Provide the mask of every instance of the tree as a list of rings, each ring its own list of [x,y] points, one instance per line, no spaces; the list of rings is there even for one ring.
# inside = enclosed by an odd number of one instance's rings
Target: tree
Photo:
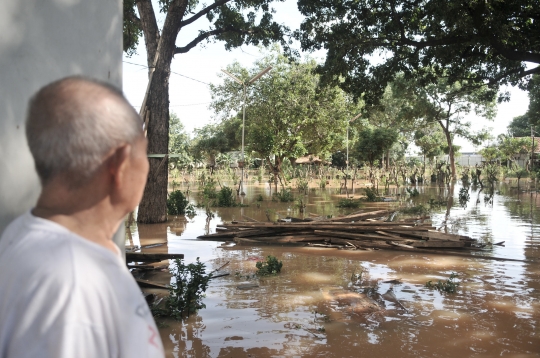
[[[515,161],[518,155],[522,153],[527,153],[532,147],[532,141],[530,137],[519,138],[515,138],[507,136],[501,135],[499,138],[498,144],[497,146],[502,158],[508,160],[509,163]]]
[[[415,131],[414,136],[414,142],[416,146],[420,149],[420,153],[423,157],[424,167],[425,165],[426,158],[432,158],[439,155],[443,153],[443,146],[446,139],[444,133],[438,128],[436,124],[434,125],[428,126]]]
[[[366,113],[365,115],[372,126],[383,128],[394,128],[399,134],[397,143],[393,146],[387,148],[386,155],[386,169],[390,164],[390,152],[391,148],[401,148],[401,152],[405,152],[408,145],[413,139],[412,136],[416,128],[418,128],[422,119],[423,113],[416,105],[419,99],[419,95],[415,83],[405,80],[402,75],[397,75],[395,80],[387,85],[379,104],[366,107]]]
[[[179,155],[178,157],[170,158],[170,163],[173,163],[176,167],[185,166],[191,162],[191,158],[189,154],[190,146],[190,139],[188,133],[186,133],[183,125],[176,113],[172,112],[170,113],[169,128],[169,143],[168,154],[174,154]]]
[[[375,160],[382,159],[382,157],[386,152],[398,139],[398,133],[395,129],[389,128],[369,128],[369,127],[359,132],[359,137],[355,146],[355,150],[359,160],[365,161],[369,163],[370,167],[373,167]]]
[[[285,27],[273,22],[271,4],[273,0],[217,0],[209,4],[201,3],[197,0],[158,0],[160,11],[166,15],[162,26],[159,30],[152,0],[124,0],[124,50],[128,55],[133,53],[142,34],[145,42],[150,81],[147,100],[142,109],[144,118],[148,118],[148,154],[166,154],[168,146],[169,110],[169,81],[171,61],[174,55],[186,53],[199,44],[208,41],[224,41],[226,49],[236,48],[246,44],[262,45],[266,46],[275,41],[283,41],[284,34],[289,30]],[[166,220],[167,170],[166,159],[157,158],[149,158],[150,166],[149,176],[139,208],[137,221],[145,223],[162,222]],[[194,38],[177,47],[176,43],[183,28],[207,20],[210,24],[208,29],[201,32]]]
[[[212,170],[211,175],[216,165],[216,159],[219,154],[238,149],[241,143],[238,139],[238,134],[240,130],[241,120],[237,116],[217,124],[209,124],[200,129],[195,130],[196,135],[192,149],[192,153],[197,159],[201,160],[204,156]]]
[[[246,69],[235,63],[227,67],[228,71],[243,81],[248,80],[264,68],[272,66],[272,70],[247,88],[246,117],[246,146],[248,150],[257,152],[270,166],[272,171],[282,180],[281,167],[284,159],[289,158],[293,164],[297,157],[309,154],[325,157],[337,149],[341,149],[345,143],[347,123],[353,113],[360,110],[362,104],[353,104],[339,87],[319,86],[319,76],[312,73],[317,64],[311,60],[301,63],[291,62],[276,49],[256,63],[254,68]],[[233,113],[242,109],[242,87],[225,76],[223,84],[211,86],[213,102],[211,106],[219,117],[227,118]]]
[[[418,88],[424,99],[417,103],[425,112],[425,117],[426,123],[438,123],[445,136],[449,155],[452,179],[456,180],[455,155],[455,149],[453,143],[454,136],[459,136],[469,140],[474,144],[478,145],[489,137],[488,131],[484,130],[476,133],[471,131],[471,122],[463,122],[463,115],[473,112],[473,110],[476,115],[491,119],[495,116],[495,103],[486,92],[490,91],[485,87],[469,87],[467,81],[450,82],[445,79],[440,79],[437,83],[428,85],[423,87]]]
[[[522,115],[514,117],[510,123],[507,128],[508,134],[513,137],[525,137],[531,135],[531,123],[530,118],[528,112]],[[539,130],[536,126],[535,131]]]
[[[343,89],[358,96],[365,94],[366,103],[377,103],[387,83],[392,81],[397,73],[402,73],[408,78],[415,77],[422,78],[423,84],[434,83],[438,77],[448,77],[449,83],[467,78],[470,86],[491,85],[490,91],[486,95],[495,96],[500,85],[520,85],[524,90],[531,74],[540,73],[540,20],[537,0],[511,0],[459,1],[413,0],[380,1],[366,0],[330,0],[324,1],[298,0],[299,11],[306,17],[296,35],[304,50],[327,49],[326,61],[320,70],[325,74],[325,79],[341,85]],[[380,55],[380,61],[372,61],[371,57]],[[537,65],[527,70],[526,62]],[[423,72],[422,68],[429,68],[429,72]]]

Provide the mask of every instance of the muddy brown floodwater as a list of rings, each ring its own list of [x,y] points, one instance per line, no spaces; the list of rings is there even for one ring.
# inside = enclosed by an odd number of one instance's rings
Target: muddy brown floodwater
[[[242,208],[215,208],[215,218],[208,220],[202,210],[193,219],[173,218],[165,224],[132,227],[134,244],[146,245],[166,241],[167,245],[144,250],[150,252],[185,253],[185,262],[193,262],[198,257],[212,270],[230,262],[223,270],[231,275],[211,280],[205,300],[206,307],[183,322],[160,320],[160,331],[168,357],[509,357],[540,356],[540,212],[537,207],[540,201],[536,193],[523,193],[507,184],[501,184],[493,197],[473,189],[466,209],[457,204],[460,185],[454,187],[454,206],[448,209],[443,199],[452,194],[450,188],[418,187],[420,196],[413,198],[400,197],[405,204],[433,206],[432,218],[435,226],[445,225],[450,232],[468,235],[486,244],[489,249],[493,243],[505,241],[505,246],[496,246],[484,255],[523,260],[518,262],[386,251],[348,251],[332,249],[269,246],[220,248],[221,243],[196,240],[197,235],[215,231],[216,225],[224,220],[241,219],[242,215],[265,221],[267,215],[300,216],[293,203],[271,203],[267,190],[249,185],[245,201],[250,206]],[[311,191],[304,198],[308,212],[327,215],[345,214],[334,207],[339,197],[331,189]],[[272,254],[284,262],[282,272],[274,277],[254,277],[256,261]],[[457,273],[458,293],[444,293],[425,287],[427,281],[447,280],[453,272]],[[167,283],[169,276],[160,272],[147,274],[146,278]],[[394,207],[399,203],[378,203],[370,206]],[[258,207],[255,196],[261,193],[265,199]]]

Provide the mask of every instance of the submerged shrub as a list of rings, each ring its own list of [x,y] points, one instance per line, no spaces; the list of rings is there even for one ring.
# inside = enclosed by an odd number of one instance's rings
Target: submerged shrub
[[[268,256],[267,257],[266,262],[260,261],[256,263],[256,268],[258,269],[257,274],[261,276],[272,275],[274,275],[280,272],[283,265],[282,261],[278,261],[276,257],[274,256],[270,255]]]
[[[223,186],[217,194],[217,206],[222,207],[233,207],[237,205],[235,196],[232,189],[228,187],[224,186]]]
[[[337,205],[336,206],[340,208],[358,208],[360,207],[362,203],[360,200],[356,200],[348,198],[344,199],[340,199]]]
[[[449,279],[443,282],[444,281],[439,280],[438,282],[434,284],[431,280],[426,283],[425,286],[429,288],[433,288],[438,290],[442,292],[452,293],[456,293],[459,286],[459,283],[455,282],[454,279],[458,276],[456,273],[452,273],[449,278]]]
[[[189,204],[188,200],[186,199],[184,195],[179,189],[170,193],[167,199],[167,211],[169,215],[184,215]]]
[[[195,263],[185,265],[181,259],[175,259],[175,267],[168,269],[175,279],[171,284],[169,291],[169,296],[166,300],[166,314],[180,321],[184,316],[189,317],[190,314],[194,313],[198,310],[206,307],[202,300],[205,296],[205,292],[212,276],[211,272],[208,276],[205,272],[205,264],[200,261],[198,256]]]

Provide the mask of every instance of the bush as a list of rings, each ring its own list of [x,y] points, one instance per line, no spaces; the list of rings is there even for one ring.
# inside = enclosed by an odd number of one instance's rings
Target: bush
[[[205,264],[200,262],[199,257],[197,257],[196,262],[186,265],[182,262],[182,259],[175,259],[176,267],[168,269],[175,279],[169,289],[169,296],[166,300],[166,311],[161,313],[172,317],[180,321],[185,316],[189,317],[190,314],[194,313],[198,310],[206,307],[202,300],[205,296],[204,293],[207,288],[212,275],[211,273],[206,276],[205,269]]]
[[[277,199],[282,202],[292,202],[294,201],[294,197],[290,189],[282,189],[281,191],[273,194]]]
[[[363,190],[365,190],[366,198],[367,201],[372,202],[380,201],[380,198],[376,189],[368,187],[367,187]]]
[[[167,211],[169,215],[184,215],[186,211],[186,207],[187,207],[189,203],[182,192],[179,189],[170,193],[167,199]]]
[[[280,272],[283,265],[282,261],[278,261],[276,257],[269,255],[267,258],[266,262],[264,262],[260,261],[256,263],[256,268],[258,269],[257,274],[263,276],[270,275],[274,275]]]
[[[425,286],[429,288],[434,288],[440,291],[443,291],[449,293],[456,293],[459,286],[459,283],[458,283],[453,280],[457,277],[457,273],[452,273],[449,278],[449,279],[444,282],[440,280],[436,283],[434,284],[431,280],[426,283]]]
[[[337,205],[337,207],[342,208],[359,208],[361,205],[361,201],[347,198],[348,199],[340,199]]]
[[[223,186],[219,192],[217,194],[217,206],[222,207],[233,207],[237,205],[235,197],[231,188],[224,186]]]

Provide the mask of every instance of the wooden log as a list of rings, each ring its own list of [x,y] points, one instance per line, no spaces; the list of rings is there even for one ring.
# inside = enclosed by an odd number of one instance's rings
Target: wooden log
[[[459,241],[463,240],[468,241],[476,241],[471,238],[467,236],[458,235],[439,232],[430,230],[426,231],[419,231],[417,232],[413,230],[408,230],[407,232],[401,231],[401,228],[397,228],[396,230],[393,230],[393,232],[398,233],[403,233],[407,235],[420,237],[425,238],[442,240],[455,241]]]
[[[148,270],[154,270],[155,268],[155,266],[149,265],[144,265],[132,264],[128,264],[127,267],[131,269],[131,268],[135,269]]]
[[[378,235],[356,234],[344,232],[339,232],[335,231],[331,232],[319,230],[315,230],[314,233],[322,236],[329,237],[334,238],[332,237],[345,238],[355,240],[375,240],[384,241],[388,240],[388,237]]]
[[[385,210],[381,210],[377,211],[374,211],[355,214],[349,215],[348,216],[329,219],[329,221],[334,222],[346,222],[364,220],[371,218],[381,217],[388,214],[392,212],[393,211]]]
[[[300,236],[292,235],[287,235],[283,236],[279,236],[259,237],[253,237],[249,239],[259,241],[274,242],[278,243],[295,242],[318,241],[324,241],[325,238],[315,235],[304,235]]]
[[[415,242],[411,244],[411,246],[416,247],[421,247],[442,248],[452,248],[465,247],[465,242],[463,241],[454,241],[434,240],[430,240],[426,241],[415,241]]]
[[[179,254],[157,253],[136,253],[126,252],[126,262],[144,262],[153,261],[153,262],[172,259],[183,259],[185,254]]]
[[[146,280],[139,279],[135,279],[139,286],[143,288],[151,288],[164,289],[168,289],[169,287],[165,285],[159,283]]]
[[[245,215],[243,215],[241,216],[249,222],[261,222],[257,220],[252,218]]]
[[[245,238],[235,238],[234,241],[235,241],[237,245],[275,245],[277,244],[285,246],[304,246],[305,244],[306,243],[298,242],[276,242],[275,240],[269,241],[257,240]]]

